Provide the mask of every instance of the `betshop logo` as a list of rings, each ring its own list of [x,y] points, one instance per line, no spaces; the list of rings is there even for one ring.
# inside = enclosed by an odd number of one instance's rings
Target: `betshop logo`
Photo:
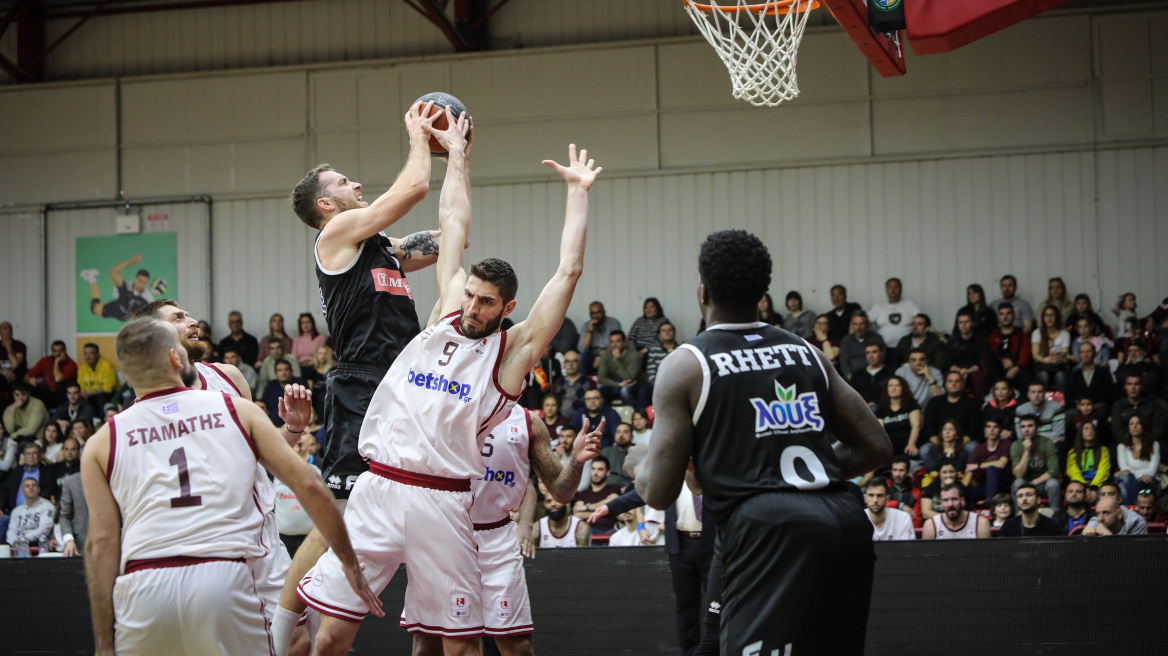
[[[472,399],[471,395],[472,385],[447,379],[442,375],[436,377],[431,373],[424,374],[417,373],[411,369],[407,377],[408,383],[421,388],[454,396],[463,403],[469,403]]]

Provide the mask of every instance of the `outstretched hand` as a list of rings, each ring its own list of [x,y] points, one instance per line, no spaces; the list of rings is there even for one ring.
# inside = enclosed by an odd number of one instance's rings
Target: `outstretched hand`
[[[589,423],[588,418],[584,418],[582,427],[580,433],[575,439],[573,446],[573,459],[580,464],[586,463],[600,454],[600,444],[606,422],[603,418],[595,430],[589,432]]]
[[[590,524],[594,524],[599,518],[609,515],[609,510],[607,504],[605,504],[596,509],[585,521]]]
[[[404,118],[407,131],[411,144],[416,143],[420,140],[428,143],[429,135],[423,126],[430,126],[442,114],[438,113],[430,114],[434,105],[434,100],[427,103],[416,103],[410,107]]]
[[[437,140],[449,152],[457,150],[465,153],[467,144],[467,137],[470,127],[470,119],[464,111],[456,119],[448,107],[444,107],[442,113],[447,117],[447,127],[443,131],[435,128],[432,121],[423,124],[422,129]]]
[[[363,574],[364,564],[357,567],[342,566],[345,574],[352,588],[362,600],[372,614],[378,617],[384,617],[384,613],[381,602],[377,595],[373,592]]]
[[[288,430],[294,433],[304,431],[311,419],[312,406],[311,401],[311,391],[298,384],[290,384],[285,386],[284,396],[279,399],[278,416],[283,419]]]
[[[577,157],[576,144],[569,144],[569,163],[566,167],[552,160],[543,160],[544,164],[556,170],[569,185],[578,185],[586,191],[590,189],[598,174],[602,171],[603,167],[594,167],[595,161],[587,158],[587,149],[582,149]]]

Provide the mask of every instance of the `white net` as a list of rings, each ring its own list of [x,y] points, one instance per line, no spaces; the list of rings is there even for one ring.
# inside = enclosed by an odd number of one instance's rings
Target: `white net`
[[[705,38],[711,44],[730,73],[734,97],[758,106],[774,106],[798,96],[796,69],[798,49],[811,10],[818,5],[812,0],[783,0],[763,2],[744,0],[708,0],[703,3],[684,0],[686,10]]]

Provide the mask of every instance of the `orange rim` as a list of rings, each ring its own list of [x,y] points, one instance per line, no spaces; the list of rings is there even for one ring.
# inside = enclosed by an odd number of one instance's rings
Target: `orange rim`
[[[723,13],[737,13],[744,11],[759,14],[771,15],[788,13],[792,11],[803,12],[818,8],[820,4],[818,0],[776,0],[759,4],[746,5],[742,7],[725,7],[699,3],[688,0],[683,0],[688,4],[701,11],[710,12],[719,11]]]

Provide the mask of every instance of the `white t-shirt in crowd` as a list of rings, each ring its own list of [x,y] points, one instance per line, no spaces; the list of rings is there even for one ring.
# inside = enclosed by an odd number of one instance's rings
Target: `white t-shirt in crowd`
[[[912,516],[907,512],[894,508],[884,508],[885,520],[882,526],[878,528],[873,521],[874,534],[873,541],[910,540],[916,539]],[[871,511],[866,510],[867,517],[872,521]]]
[[[627,547],[642,546],[639,534],[635,526],[631,525],[612,534],[608,543],[610,547]]]
[[[314,525],[311,519],[301,505],[294,491],[278,479],[274,479],[276,495],[275,508],[276,522],[280,533],[287,535],[306,535],[311,531]],[[317,475],[321,474],[321,470],[314,465],[310,465]]]
[[[912,320],[914,316],[921,313],[919,306],[910,299],[902,299],[897,304],[884,303],[873,306],[869,312],[869,318],[884,341],[888,348],[894,348],[901,338],[911,333]]]
[[[1050,345],[1050,353],[1061,349],[1069,352],[1071,343],[1071,337],[1069,332],[1065,330],[1061,330]],[[1032,344],[1040,344],[1042,337],[1042,328],[1032,331]]]

